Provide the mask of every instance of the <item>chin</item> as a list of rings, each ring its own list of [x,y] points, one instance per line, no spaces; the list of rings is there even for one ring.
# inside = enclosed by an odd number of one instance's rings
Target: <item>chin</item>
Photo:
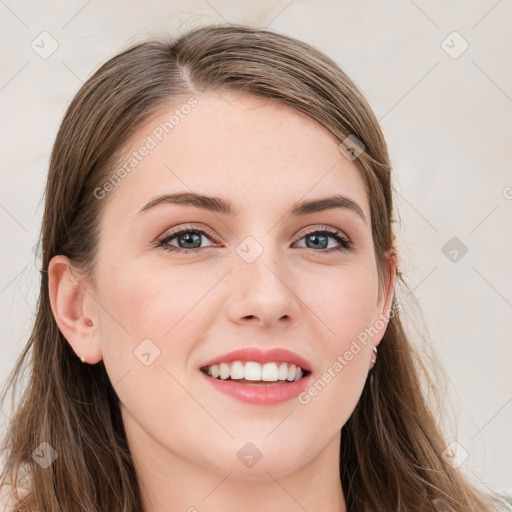
[[[227,474],[233,477],[245,480],[262,481],[267,481],[288,475],[296,471],[308,461],[304,450],[299,447],[307,445],[306,442],[291,443],[287,444],[278,435],[274,440],[267,439],[255,437],[253,442],[238,439],[221,453],[217,452],[218,457],[215,461],[211,460],[209,466],[216,471]],[[234,450],[230,447],[235,444]],[[244,439],[250,439],[249,435]],[[274,432],[271,436],[278,433]]]

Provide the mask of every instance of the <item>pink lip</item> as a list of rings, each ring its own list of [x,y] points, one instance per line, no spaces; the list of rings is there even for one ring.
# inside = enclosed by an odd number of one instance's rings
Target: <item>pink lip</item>
[[[296,381],[276,384],[273,382],[266,384],[243,384],[234,380],[220,380],[212,377],[200,372],[203,378],[207,380],[215,389],[242,402],[260,405],[275,405],[294,398],[305,390],[310,384],[312,377],[312,373]]]
[[[311,366],[307,361],[298,355],[288,350],[279,348],[268,350],[264,350],[256,348],[244,348],[217,357],[202,364],[201,367],[219,364],[223,362],[244,361],[253,361],[262,364],[269,362],[286,362],[294,364],[311,373]],[[296,381],[300,383],[303,379]]]
[[[288,350],[279,348],[268,350],[264,350],[257,348],[244,348],[217,357],[202,364],[200,368],[224,362],[243,361],[253,361],[262,364],[269,362],[285,362],[294,364],[310,373],[297,381],[281,381],[281,383],[271,382],[263,384],[259,383],[242,383],[235,380],[220,380],[200,372],[203,378],[207,379],[214,388],[223,393],[246,403],[264,405],[274,405],[294,398],[306,389],[312,379],[311,366],[307,361],[295,353]]]

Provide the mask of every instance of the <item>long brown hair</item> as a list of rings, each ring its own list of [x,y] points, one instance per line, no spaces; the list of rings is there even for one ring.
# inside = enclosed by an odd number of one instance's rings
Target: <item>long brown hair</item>
[[[5,465],[1,480],[20,487],[26,484],[28,492],[18,505],[20,509],[45,511],[134,512],[142,511],[140,492],[121,417],[118,398],[102,361],[94,365],[83,365],[58,328],[50,306],[47,270],[52,257],[61,253],[69,258],[75,267],[93,278],[98,239],[98,227],[104,201],[99,201],[94,191],[112,177],[120,151],[139,125],[179,98],[206,91],[229,90],[258,95],[289,106],[317,121],[342,142],[352,134],[365,146],[357,160],[369,199],[374,247],[380,278],[384,275],[386,251],[393,249],[393,206],[390,163],[385,140],[372,110],[354,83],[330,58],[304,42],[267,30],[238,25],[212,25],[194,29],[171,40],[149,40],[132,46],[104,63],[77,93],[66,112],[53,146],[45,195],[45,208],[41,232],[42,246],[41,288],[34,329],[8,380],[2,396],[2,405],[10,388],[13,396],[24,368],[29,370],[28,383],[19,404],[13,407],[13,416],[3,443]],[[378,362],[368,378],[357,407],[341,431],[340,469],[342,486],[349,511],[433,511],[447,505],[460,512],[498,511],[498,498],[485,495],[471,485],[442,455],[446,443],[425,394],[425,385],[435,392],[432,382],[420,379],[424,372],[405,331],[399,313],[392,316],[378,351]],[[46,469],[34,461],[33,452],[45,442],[59,455]]]

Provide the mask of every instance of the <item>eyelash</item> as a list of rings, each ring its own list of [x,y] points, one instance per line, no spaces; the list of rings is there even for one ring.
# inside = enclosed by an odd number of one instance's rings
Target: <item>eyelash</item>
[[[185,249],[174,246],[167,245],[167,242],[183,234],[191,232],[209,237],[216,243],[217,242],[213,234],[207,230],[200,229],[193,227],[188,227],[186,226],[178,230],[166,234],[155,242],[153,245],[167,251],[185,254],[192,253],[197,253],[208,248]],[[307,236],[313,234],[324,234],[336,240],[342,246],[333,248],[320,250],[310,249],[315,252],[331,254],[334,251],[339,251],[343,252],[352,250],[353,242],[340,231],[338,229],[327,226],[321,226],[321,228],[315,228],[310,230],[301,237],[297,241],[301,240]]]

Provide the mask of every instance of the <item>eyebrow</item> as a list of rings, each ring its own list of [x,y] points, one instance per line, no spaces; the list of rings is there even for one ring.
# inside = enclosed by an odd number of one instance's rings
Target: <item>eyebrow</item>
[[[209,196],[187,192],[181,192],[179,193],[165,194],[156,197],[149,202],[139,211],[137,215],[154,207],[161,204],[174,204],[190,206],[214,212],[235,216],[240,213],[240,208],[236,207],[226,200],[219,197]],[[299,201],[293,205],[288,215],[295,216],[303,216],[314,213],[331,209],[346,209],[356,213],[366,224],[366,218],[363,211],[357,202],[343,195],[333,195],[308,201]]]

